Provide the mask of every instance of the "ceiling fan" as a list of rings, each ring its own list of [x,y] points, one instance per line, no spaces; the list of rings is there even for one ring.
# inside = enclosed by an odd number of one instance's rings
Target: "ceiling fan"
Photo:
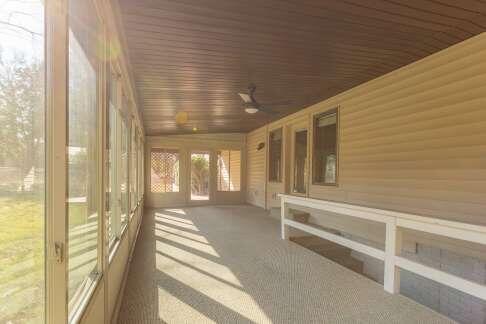
[[[246,113],[250,114],[254,114],[260,111],[265,113],[274,114],[278,112],[273,111],[262,105],[255,99],[254,94],[256,90],[256,86],[254,84],[250,84],[248,87],[248,93],[238,93],[238,94],[244,102],[244,109]],[[290,101],[285,101],[287,102],[275,103],[273,104],[275,105],[284,105],[290,103]]]

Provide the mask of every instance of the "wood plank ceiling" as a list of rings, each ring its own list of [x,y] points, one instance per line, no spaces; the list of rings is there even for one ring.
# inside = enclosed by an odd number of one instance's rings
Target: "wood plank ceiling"
[[[486,0],[245,0],[119,0],[120,14],[130,61],[134,76],[147,134],[193,133],[193,127],[199,132],[248,132],[268,122],[289,114],[429,55],[486,30]],[[244,112],[242,102],[237,93],[245,91],[250,82],[257,86],[255,97],[261,104],[277,112],[273,114],[261,112],[251,115]]]

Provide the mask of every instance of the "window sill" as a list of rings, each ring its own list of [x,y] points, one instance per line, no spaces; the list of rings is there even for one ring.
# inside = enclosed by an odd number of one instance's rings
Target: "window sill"
[[[113,258],[117,251],[120,244],[120,239],[118,238],[116,238],[113,242],[109,249],[109,252],[108,263],[111,264]]]
[[[290,194],[290,195],[300,197],[307,197],[307,193],[301,193],[293,192],[291,193]]]
[[[120,240],[122,239],[127,229],[128,225],[128,219],[122,226],[121,224],[120,236]]]
[[[94,273],[88,277],[82,289],[78,294],[79,301],[77,301],[73,313],[69,315],[68,323],[75,324],[79,323],[81,319],[85,313],[88,306],[93,296],[101,281],[102,277],[102,273]]]
[[[119,246],[126,235],[128,226],[128,223],[125,223],[122,227],[120,236],[116,238],[115,239],[110,248],[109,255],[108,263],[110,264],[115,255],[118,250]]]

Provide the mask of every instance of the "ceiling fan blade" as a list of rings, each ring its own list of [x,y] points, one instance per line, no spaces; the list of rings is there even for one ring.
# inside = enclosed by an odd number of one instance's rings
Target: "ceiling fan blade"
[[[238,94],[242,99],[245,103],[252,103],[252,99],[251,99],[250,95],[242,93],[238,93]]]

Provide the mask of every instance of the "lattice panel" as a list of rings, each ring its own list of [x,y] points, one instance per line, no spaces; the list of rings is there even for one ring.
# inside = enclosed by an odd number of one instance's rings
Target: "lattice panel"
[[[151,192],[158,193],[175,192],[179,192],[179,153],[175,150],[168,150],[159,149],[151,151]]]

